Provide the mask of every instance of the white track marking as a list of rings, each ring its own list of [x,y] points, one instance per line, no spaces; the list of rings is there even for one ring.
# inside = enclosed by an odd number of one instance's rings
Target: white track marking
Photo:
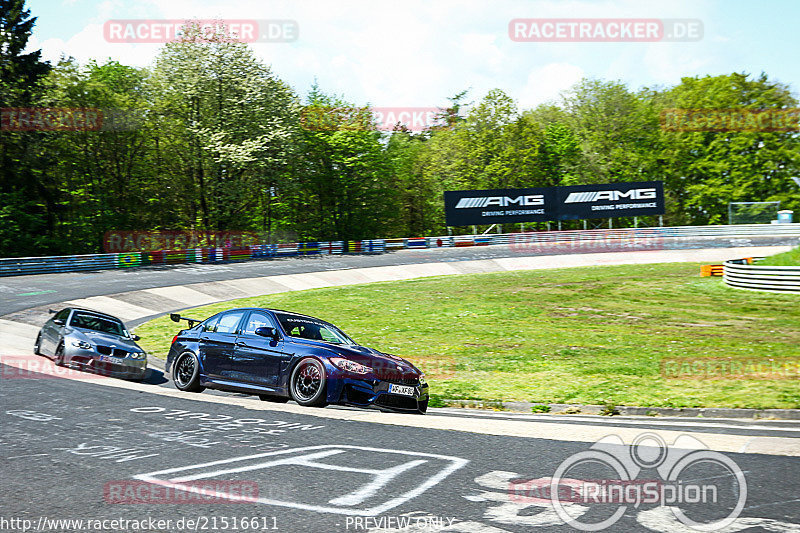
[[[655,508],[637,513],[636,519],[639,524],[653,531],[667,533],[696,533],[697,529],[691,528],[680,522],[672,512],[670,507],[655,507]],[[716,530],[720,533],[731,533],[754,528],[758,531],[767,532],[800,532],[800,525],[765,518],[749,517],[738,517],[734,523],[724,529]]]
[[[165,287],[145,289],[139,293],[149,293],[180,302],[187,306],[197,306],[204,305],[221,301],[221,299],[184,286],[172,286]]]
[[[631,419],[603,418],[597,417],[593,419],[588,417],[572,418],[568,416],[530,415],[522,413],[518,414],[459,412],[455,410],[447,410],[448,414],[467,416],[475,418],[492,418],[545,421],[570,421],[580,425],[581,423],[601,425],[605,427],[644,426],[664,426],[709,428],[720,429],[757,430],[780,432],[791,432],[800,433],[800,427],[780,427],[760,424],[746,425],[739,425],[714,422],[697,422],[696,419],[687,418],[685,422],[680,420],[659,420],[655,418],[650,418],[637,420]],[[743,421],[748,422],[749,418]]]
[[[304,273],[302,274],[295,274],[271,276],[270,280],[279,283],[288,287],[295,291],[327,287],[331,286],[328,282],[316,275],[318,273]]]
[[[301,466],[313,469],[335,470],[366,474],[372,477],[371,481],[350,493],[330,500],[327,505],[317,505],[299,502],[253,497],[243,498],[249,502],[337,514],[374,516],[393,508],[421,494],[467,464],[468,460],[452,456],[346,445],[321,445],[283,450],[174,468],[136,475],[135,479],[190,492],[198,491],[206,495],[232,499],[228,496],[185,483],[200,479],[208,479],[237,473],[268,469],[277,466]],[[419,466],[434,461],[438,461],[444,464],[435,474],[421,480],[414,488],[371,507],[353,508],[371,497],[376,497],[387,484],[399,476]],[[348,467],[323,463],[315,460],[346,453],[353,450],[359,451],[359,457],[365,453],[375,453],[393,456],[406,456],[414,459],[383,470]],[[176,478],[166,479],[162,477],[189,471],[199,472]],[[232,468],[208,469],[229,464]],[[232,466],[242,462],[249,463],[244,466]],[[261,462],[256,460],[267,458],[273,459]]]
[[[89,298],[69,300],[58,307],[64,307],[69,306],[82,307],[110,314],[116,316],[124,321],[129,321],[157,314],[158,310],[148,308],[136,305],[117,299],[112,296],[97,296]]]

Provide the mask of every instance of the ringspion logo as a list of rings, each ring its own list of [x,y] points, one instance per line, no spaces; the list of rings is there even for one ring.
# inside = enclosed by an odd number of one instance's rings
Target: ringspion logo
[[[681,433],[670,446],[658,433],[642,433],[628,445],[618,436],[610,435],[593,444],[588,450],[573,454],[561,463],[550,479],[549,490],[543,491],[539,480],[511,482],[509,489],[516,499],[533,498],[535,502],[549,496],[553,510],[565,524],[582,531],[600,531],[612,526],[631,508],[638,509],[643,505],[657,505],[666,511],[659,515],[672,532],[682,526],[701,531],[716,531],[728,528],[739,517],[747,500],[747,483],[743,471],[733,460],[721,453],[711,450],[696,438]]]

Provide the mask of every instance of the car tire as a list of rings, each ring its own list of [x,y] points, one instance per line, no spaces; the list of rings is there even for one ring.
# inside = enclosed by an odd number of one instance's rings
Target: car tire
[[[172,372],[173,381],[177,389],[186,392],[193,392],[198,393],[206,389],[199,384],[199,377],[200,367],[198,359],[194,353],[187,351],[180,354],[175,361]]]
[[[309,357],[301,360],[293,369],[290,380],[290,393],[294,401],[303,406],[316,407],[323,407],[327,405],[326,396],[327,382],[325,368],[319,360]]]
[[[40,350],[41,338],[41,331],[37,336],[33,350],[33,354],[41,356],[42,355]]]
[[[266,394],[260,394],[259,397],[260,400],[275,403],[285,403],[289,401],[289,398],[287,397],[278,396]]]
[[[54,353],[53,361],[55,365],[60,367],[65,366],[64,351],[64,346],[62,341],[57,347]]]

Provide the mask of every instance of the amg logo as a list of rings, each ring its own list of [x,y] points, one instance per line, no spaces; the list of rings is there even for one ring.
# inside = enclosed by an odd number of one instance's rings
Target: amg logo
[[[657,193],[655,188],[648,188],[644,189],[632,189],[626,192],[616,191],[617,190],[581,192],[571,192],[564,203],[583,203],[601,201],[616,201],[622,199],[638,200],[653,199],[657,197]]]
[[[505,196],[488,197],[466,198],[461,198],[458,202],[455,208],[483,208],[491,206],[495,206],[506,207],[510,205],[529,206],[536,206],[544,205],[544,195],[524,195],[513,198]]]

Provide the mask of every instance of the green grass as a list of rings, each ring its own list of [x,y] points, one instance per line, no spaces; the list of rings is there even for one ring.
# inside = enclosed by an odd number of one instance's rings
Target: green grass
[[[758,265],[769,266],[800,266],[800,247],[786,252],[767,257],[763,260],[757,263]]]
[[[202,319],[223,309],[240,306],[261,306],[285,309],[317,316],[334,322],[362,344],[410,359],[429,375],[436,404],[441,398],[676,407],[800,408],[800,380],[667,379],[661,376],[660,364],[663,359],[682,357],[700,358],[727,357],[744,360],[800,357],[800,296],[742,291],[725,286],[719,278],[700,278],[698,264],[663,264],[659,265],[609,266],[451,276],[312,290],[255,297],[201,307],[184,314]],[[137,327],[144,348],[154,355],[164,357],[179,326],[164,316]]]

